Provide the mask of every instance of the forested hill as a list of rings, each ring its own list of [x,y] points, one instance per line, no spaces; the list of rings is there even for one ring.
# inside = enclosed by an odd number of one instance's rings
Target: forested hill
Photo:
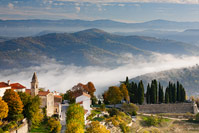
[[[162,53],[180,55],[194,55],[198,54],[199,47],[193,45],[175,41],[169,40],[159,39],[150,37],[136,36],[122,36],[111,34],[101,30],[97,29],[90,29],[74,33],[53,33],[45,35],[33,37],[23,37],[6,41],[0,42],[0,62],[4,65],[0,65],[0,69],[7,68],[27,67],[33,65],[40,64],[45,60],[53,58],[60,62],[64,64],[72,64],[80,66],[97,65],[114,66],[121,65],[123,61],[127,59],[122,55],[129,53],[134,56],[141,55],[146,57],[150,57],[154,53]]]
[[[131,81],[140,82],[138,81],[142,80],[146,91],[147,83],[151,83],[151,80],[155,79],[159,82],[164,86],[164,90],[166,88],[170,80],[171,81],[176,83],[178,80],[183,85],[187,92],[188,96],[193,95],[198,95],[199,93],[199,67],[197,64],[196,66],[187,68],[178,69],[174,69],[160,72],[156,73],[151,73],[139,76],[134,78],[129,81]]]

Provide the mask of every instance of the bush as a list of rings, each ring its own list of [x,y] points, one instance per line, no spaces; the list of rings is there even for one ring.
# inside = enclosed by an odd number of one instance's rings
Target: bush
[[[132,111],[132,114],[130,115],[135,116],[137,115],[137,112],[136,111]]]
[[[1,127],[0,129],[0,133],[4,133],[3,129]]]
[[[106,110],[105,105],[106,104],[102,104],[100,107],[100,110],[105,111]]]
[[[52,119],[51,117],[48,121],[48,125],[49,127],[51,132],[54,133],[59,133],[61,130],[61,125],[60,121],[59,121],[52,117]]]
[[[16,122],[17,121],[11,121],[11,122],[4,126],[3,129],[5,131],[9,131],[9,130],[14,128],[18,126]]]
[[[129,132],[129,128],[125,123],[121,123],[120,126],[121,129],[123,133],[125,133]]]
[[[114,108],[110,109],[109,108],[108,112],[111,117],[113,117],[115,115],[119,115],[120,112],[116,109]]]
[[[195,119],[198,123],[199,121],[199,113],[197,113],[195,117]]]
[[[162,120],[163,119],[156,116],[149,116],[148,118],[147,116],[145,120],[144,120],[148,126],[156,126],[161,123]]]

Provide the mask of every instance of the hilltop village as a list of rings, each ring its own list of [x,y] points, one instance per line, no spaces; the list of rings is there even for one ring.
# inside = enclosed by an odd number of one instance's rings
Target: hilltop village
[[[66,133],[81,133],[85,132],[90,133],[117,133],[121,132],[125,133],[132,132],[173,132],[199,130],[194,126],[198,125],[199,119],[198,108],[199,100],[193,97],[188,100],[185,88],[178,81],[177,84],[169,82],[168,87],[164,90],[162,85],[155,80],[148,84],[146,91],[145,91],[142,81],[138,82],[140,83],[130,82],[127,77],[125,81],[121,82],[120,86],[111,86],[101,95],[95,96],[96,89],[93,83],[89,82],[85,85],[81,83],[76,85],[65,93],[55,92],[57,91],[52,92],[39,87],[39,81],[36,73],[34,73],[30,82],[30,89],[29,89],[20,83],[12,83],[8,80],[7,82],[0,82],[0,132],[22,133],[35,132],[48,132],[57,133],[61,132]],[[189,128],[182,128],[180,123],[183,120],[185,120],[184,125],[189,125]],[[173,126],[179,127],[174,130]]]

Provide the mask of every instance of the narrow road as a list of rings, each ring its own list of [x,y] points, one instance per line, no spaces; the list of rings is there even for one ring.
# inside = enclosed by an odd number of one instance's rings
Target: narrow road
[[[66,104],[62,104],[62,108],[61,111],[62,109],[61,116],[61,122],[62,128],[61,129],[61,133],[65,133],[66,127],[66,113],[67,109],[69,106],[69,105],[67,102]]]

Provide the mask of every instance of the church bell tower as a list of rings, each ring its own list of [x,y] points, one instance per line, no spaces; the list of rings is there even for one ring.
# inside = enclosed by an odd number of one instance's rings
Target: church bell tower
[[[38,85],[38,81],[37,76],[35,71],[32,78],[31,87],[31,96],[35,96],[38,95],[38,90],[39,92]]]

